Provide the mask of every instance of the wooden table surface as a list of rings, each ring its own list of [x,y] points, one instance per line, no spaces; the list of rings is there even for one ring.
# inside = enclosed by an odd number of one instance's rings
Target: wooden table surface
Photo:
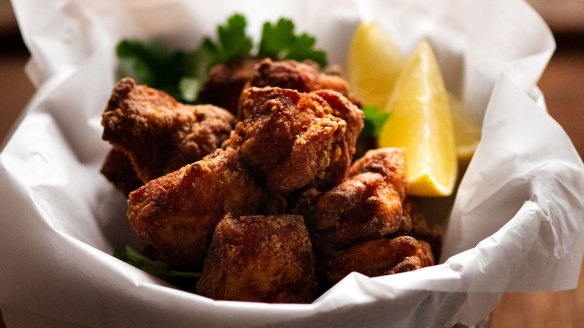
[[[570,32],[558,36],[558,50],[553,57],[539,84],[545,96],[550,114],[558,121],[570,137],[581,157],[584,157],[584,34]],[[492,314],[491,327],[584,327],[584,267],[582,268],[578,288],[574,290],[550,293],[507,293]],[[0,41],[9,45],[8,50],[3,50],[0,54],[0,87],[2,91],[0,99],[0,140],[3,140],[17,120],[21,111],[33,92],[33,88],[24,73],[23,68],[27,60],[27,55],[19,39],[14,37],[14,33],[3,32],[0,25]],[[0,311],[0,328],[5,327]]]

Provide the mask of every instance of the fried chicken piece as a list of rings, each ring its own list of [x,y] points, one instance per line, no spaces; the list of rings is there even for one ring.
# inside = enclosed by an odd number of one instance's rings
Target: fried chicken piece
[[[208,254],[205,261],[203,274],[197,284],[196,292],[201,295],[220,300],[285,303],[310,303],[316,298],[317,289],[314,262],[310,240],[302,217],[297,215],[255,216],[238,216],[226,215],[217,225]]]
[[[353,163],[349,171],[348,176],[351,177],[368,172],[377,173],[383,176],[389,184],[393,185],[400,198],[405,199],[407,188],[407,169],[405,155],[405,151],[401,148],[390,148],[381,148],[368,151],[363,157]]]
[[[305,218],[310,215],[311,210],[313,209],[318,198],[321,194],[323,193],[314,188],[311,188],[291,194],[288,198],[288,211],[294,214],[301,215]]]
[[[347,122],[347,129],[333,156],[331,156],[331,163],[325,174],[323,179],[324,183],[318,187],[322,190],[327,190],[337,185],[344,179],[351,164],[353,156],[356,151],[357,140],[364,126],[364,116],[362,111],[352,101],[338,93],[330,90],[318,90],[313,93],[325,99],[329,105],[333,108],[333,115],[342,119]]]
[[[412,203],[410,215],[412,224],[412,227],[408,234],[417,239],[426,241],[430,244],[434,259],[439,260],[441,255],[443,234],[442,227],[437,224],[429,224],[424,215],[415,205],[413,201],[406,199],[406,203]]]
[[[369,240],[340,252],[324,261],[320,268],[327,283],[331,285],[335,284],[351,272],[358,272],[371,277],[411,271],[424,267],[434,265],[434,259],[429,244],[424,241],[419,241],[412,237],[408,236],[400,236],[391,239],[387,238],[375,239]]]
[[[185,105],[178,102],[166,93],[144,86],[136,85],[135,81],[129,78],[124,78],[119,81],[114,88],[110,99],[102,117],[102,124],[104,128],[102,138],[110,143],[118,150],[122,151],[130,160],[137,175],[144,183],[163,175],[174,171],[185,165],[196,161],[213,152],[229,135],[234,123],[234,117],[223,109],[209,105]]]
[[[349,96],[349,87],[347,82],[341,77],[338,69],[332,74],[321,72],[317,64],[311,61],[298,62],[293,60],[273,61],[268,58],[262,60],[254,57],[248,57],[233,62],[215,65],[209,70],[208,77],[199,94],[198,99],[199,103],[208,103],[227,109],[239,118],[244,119],[238,112],[241,92],[247,87],[264,87],[268,86],[292,89],[302,92],[308,92],[323,89],[334,90],[346,96]]]
[[[249,57],[232,62],[223,64],[216,64],[209,70],[207,79],[204,84],[198,96],[199,103],[206,103],[221,107],[226,109],[234,115],[237,115],[240,95],[245,86],[252,78],[256,74],[255,65],[259,62],[259,58]]]
[[[116,188],[126,195],[127,195],[132,191],[138,188],[142,185],[142,181],[138,177],[129,159],[123,152],[113,149],[108,154],[100,172],[111,182],[113,183]]]
[[[411,227],[411,219],[409,215],[409,207],[404,211],[404,201],[406,194],[406,169],[405,156],[403,150],[399,148],[384,148],[370,151],[351,166],[347,177],[342,183],[330,190],[319,195],[307,218],[315,232],[315,238],[322,239],[322,243],[334,249],[340,249],[371,238],[379,238],[402,231],[409,231]]]
[[[347,172],[354,149],[358,133],[363,128],[363,114],[358,108],[341,95],[333,91],[318,91],[310,93],[301,93],[294,90],[271,87],[259,88],[246,88],[242,95],[242,109],[246,118],[238,123],[225,147],[232,147],[240,150],[242,159],[251,170],[252,174],[271,192],[278,194],[286,194],[304,187],[313,186],[323,190],[339,183]]]
[[[335,91],[348,98],[360,107],[360,102],[355,99],[350,93],[348,84],[340,75],[339,70],[333,74],[320,71],[319,67],[315,62],[308,60],[301,62],[290,60],[276,61],[266,58],[256,65],[255,73],[249,82],[246,87],[267,87],[267,86],[291,89],[301,92],[310,92],[320,90],[330,90]],[[244,118],[245,113],[240,109],[237,115],[240,120]]]
[[[339,92],[345,96],[349,96],[349,85],[343,78],[338,75],[327,74],[319,70],[319,66],[314,62],[309,60],[302,62],[291,60],[276,61],[266,58],[261,61],[256,67],[256,72],[250,81],[249,87],[263,87],[270,86],[296,90],[300,92],[308,92],[325,89]]]
[[[201,264],[210,242],[216,225],[224,214],[231,213],[236,216],[256,213],[262,192],[240,163],[237,151],[233,149],[223,150],[221,149],[201,160],[152,181],[129,194],[128,205],[128,218],[133,228],[142,239],[153,245],[171,265],[187,267],[196,267]]]

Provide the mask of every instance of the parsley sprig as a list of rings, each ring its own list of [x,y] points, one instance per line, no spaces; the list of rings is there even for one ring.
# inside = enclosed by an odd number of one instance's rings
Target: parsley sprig
[[[186,279],[193,280],[201,277],[202,273],[198,272],[194,272],[178,271],[169,269],[168,264],[164,262],[156,261],[150,259],[127,245],[124,249],[119,249],[114,252],[114,256],[119,259],[132,265],[133,266],[151,274],[165,281],[172,281],[176,279]]]
[[[265,22],[262,29],[262,37],[259,45],[258,56],[276,58],[281,60],[286,59],[290,59],[300,61],[307,59],[311,59],[317,63],[322,67],[326,66],[327,61],[326,52],[314,49],[316,41],[315,37],[304,33],[296,36],[294,23],[289,19],[281,18],[275,23]]]
[[[389,113],[379,110],[376,106],[370,105],[364,105],[362,109],[364,114],[364,127],[360,135],[361,138],[377,138],[380,133],[384,123],[387,119],[389,117]]]
[[[246,57],[270,57],[277,60],[290,59],[301,61],[307,59],[311,59],[323,67],[327,65],[327,57],[324,51],[315,49],[316,41],[314,37],[305,33],[296,34],[294,24],[290,19],[282,18],[274,23],[267,22],[263,24],[261,40],[256,47],[247,32],[247,19],[242,14],[232,14],[224,24],[217,26],[215,40],[209,37],[204,38],[198,48],[188,51],[173,51],[158,43],[132,39],[122,40],[117,47],[117,55],[119,60],[117,76],[131,76],[139,83],[163,90],[183,102],[194,102],[202,86],[206,80],[209,69],[214,65],[220,63],[228,63]]]

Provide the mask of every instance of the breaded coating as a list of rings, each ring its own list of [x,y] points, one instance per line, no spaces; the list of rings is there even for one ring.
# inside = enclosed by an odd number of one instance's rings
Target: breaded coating
[[[256,73],[255,66],[260,60],[252,57],[247,57],[236,61],[228,63],[216,64],[209,70],[207,78],[198,96],[198,103],[210,104],[224,108],[231,112],[233,115],[237,115],[240,95],[245,86],[252,78]]]
[[[302,190],[293,194],[288,197],[288,208],[289,212],[294,214],[301,215],[305,218],[311,214],[311,211],[322,192],[321,192],[314,188],[308,188],[310,189]],[[310,222],[306,222],[307,224]]]
[[[351,101],[347,98],[336,92],[328,90],[318,90],[313,93],[325,99],[333,109],[333,115],[342,119],[347,123],[347,128],[342,140],[337,146],[337,150],[331,157],[331,164],[325,173],[325,177],[322,179],[325,183],[320,186],[320,190],[327,190],[335,186],[344,179],[351,164],[353,156],[356,151],[357,140],[364,126],[364,116],[362,111]]]
[[[132,191],[140,187],[143,183],[138,177],[129,159],[123,152],[113,149],[108,154],[100,171],[109,181],[113,183],[116,188],[126,195],[127,195]]]
[[[277,61],[268,58],[262,59],[251,57],[228,63],[214,65],[209,71],[207,80],[201,89],[198,98],[198,102],[211,104],[227,109],[239,118],[243,119],[242,113],[238,113],[241,92],[248,87],[264,87],[268,86],[292,89],[302,92],[308,92],[323,89],[336,91],[346,96],[349,96],[349,85],[338,73],[330,74],[320,71],[318,65],[311,61],[299,62],[291,60]]]
[[[416,270],[427,266],[434,265],[434,259],[429,244],[424,241],[419,241],[412,237],[408,236],[401,236],[390,239],[388,238],[374,239],[356,245],[333,256],[322,262],[320,268],[327,283],[331,285],[335,284],[351,272],[358,272],[371,277],[398,273]]]
[[[246,118],[237,124],[226,146],[240,149],[243,161],[251,170],[253,175],[271,192],[285,194],[304,187],[312,186],[322,189],[330,188],[340,182],[346,173],[353,153],[358,133],[363,127],[363,115],[360,109],[334,91],[307,93],[301,93],[294,90],[271,87],[259,88],[246,88],[242,95],[242,109]],[[350,118],[353,125],[349,126],[344,117]]]
[[[157,179],[151,181],[140,188],[130,193],[128,203],[128,218],[133,228],[142,239],[148,242],[166,258],[170,264],[189,267],[195,267],[201,264],[210,242],[215,226],[224,214],[242,215],[255,213],[259,205],[261,193],[255,182],[242,167],[238,158],[237,150],[219,150],[203,159]]]
[[[307,217],[311,227],[315,230],[315,238],[322,239],[322,243],[334,249],[340,249],[368,239],[384,237],[397,232],[409,231],[411,227],[411,219],[403,204],[406,194],[406,164],[403,150],[398,148],[387,148],[369,151],[366,155],[351,166],[348,176],[342,183],[330,190],[321,194]]]
[[[301,62],[290,60],[276,61],[266,58],[256,65],[253,77],[250,80],[246,87],[278,87],[288,89],[292,89],[301,92],[310,92],[320,90],[331,90],[339,93],[353,101],[354,99],[350,97],[349,85],[341,76],[326,73],[319,70],[319,66],[314,62],[308,60]],[[240,120],[245,118],[245,114],[240,106],[237,116]],[[361,102],[357,102],[358,107]]]
[[[302,217],[297,215],[255,216],[238,216],[226,215],[216,227],[208,254],[205,261],[203,274],[197,284],[196,292],[201,295],[220,300],[285,303],[310,303],[316,298],[317,288],[311,243]]]
[[[176,170],[187,164],[192,163],[213,152],[229,135],[234,123],[234,117],[224,109],[209,105],[201,105],[195,106],[181,104],[164,92],[144,86],[136,85],[135,81],[129,78],[124,78],[119,81],[114,88],[107,106],[102,116],[102,124],[104,128],[102,138],[110,143],[118,150],[123,152],[131,161],[134,169],[141,180],[146,182]]]
[[[377,173],[383,176],[386,181],[393,186],[401,199],[405,198],[407,190],[407,168],[404,149],[400,148],[381,148],[368,151],[363,157],[354,162],[349,171],[348,176],[351,177],[368,172]]]
[[[406,204],[412,203],[410,216],[412,224],[411,230],[408,234],[419,240],[423,240],[429,243],[435,260],[439,262],[442,248],[443,232],[442,227],[438,224],[429,224],[421,211],[416,207],[414,202],[413,202],[406,198]]]
[[[250,81],[250,86],[255,87],[263,87],[270,86],[296,90],[300,92],[308,92],[325,89],[338,92],[345,96],[349,96],[349,85],[342,77],[321,72],[318,65],[311,61],[300,62],[291,60],[276,61],[266,58],[256,65],[256,73]]]

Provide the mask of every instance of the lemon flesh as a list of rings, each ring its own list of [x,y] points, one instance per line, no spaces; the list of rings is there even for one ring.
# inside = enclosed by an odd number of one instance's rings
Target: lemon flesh
[[[381,147],[400,147],[405,148],[408,168],[407,176],[408,180],[408,194],[419,196],[447,196],[452,194],[456,180],[458,171],[454,131],[451,110],[448,96],[440,70],[433,52],[429,44],[424,41],[419,44],[411,55],[406,61],[387,105],[390,116],[382,128],[378,142]]]
[[[387,101],[390,94],[398,77],[401,65],[403,64],[403,57],[391,36],[379,23],[374,21],[370,22],[364,22],[359,25],[353,36],[348,55],[347,71],[349,83],[351,88],[364,104],[373,105],[381,110],[386,108]]]

